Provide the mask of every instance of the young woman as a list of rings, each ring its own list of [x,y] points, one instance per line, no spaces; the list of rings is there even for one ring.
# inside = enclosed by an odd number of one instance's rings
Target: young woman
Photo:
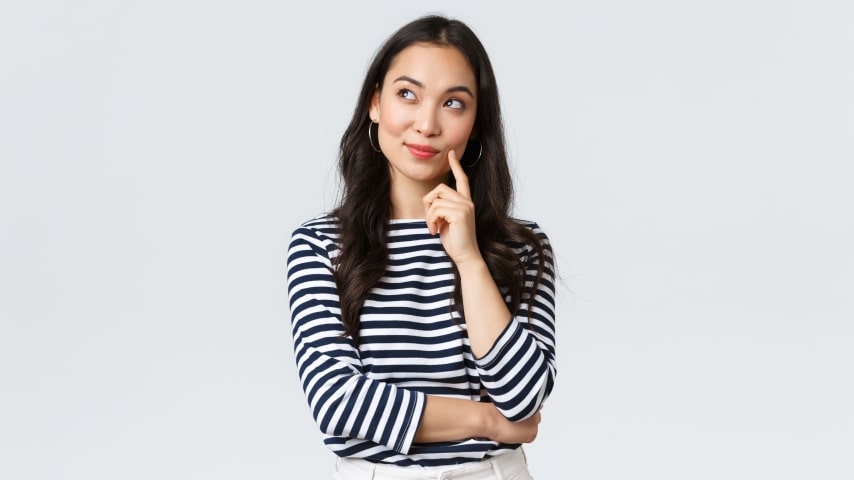
[[[530,479],[521,445],[535,440],[542,406],[552,389],[555,373],[553,262],[548,238],[535,223],[509,217],[512,189],[495,78],[486,51],[474,33],[461,21],[428,15],[404,26],[387,40],[370,64],[352,119],[341,140],[339,165],[344,190],[338,206],[331,212],[307,221],[293,232],[288,255],[288,287],[297,369],[312,413],[330,449],[338,455],[335,479],[447,478]]]

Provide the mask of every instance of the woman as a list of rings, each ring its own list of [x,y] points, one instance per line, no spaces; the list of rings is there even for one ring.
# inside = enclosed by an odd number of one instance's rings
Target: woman
[[[311,410],[329,448],[338,455],[335,478],[470,478],[530,478],[521,445],[535,439],[542,405],[552,389],[555,373],[553,261],[548,239],[536,224],[509,217],[512,192],[495,77],[484,47],[463,22],[429,15],[405,25],[387,40],[370,64],[354,114],[341,140],[339,165],[344,194],[334,211],[308,221],[294,231],[288,253],[288,288],[297,368]]]

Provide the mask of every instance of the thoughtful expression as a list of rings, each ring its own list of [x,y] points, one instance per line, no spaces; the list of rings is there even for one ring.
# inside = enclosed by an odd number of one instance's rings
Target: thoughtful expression
[[[448,152],[453,149],[458,158],[462,157],[475,123],[477,107],[477,84],[473,71],[465,58],[456,48],[425,44],[415,44],[401,51],[392,62],[385,76],[382,88],[376,92],[372,100],[369,114],[372,120],[378,123],[378,144],[389,163],[393,183],[419,183],[425,188],[431,188],[445,180],[449,171]]]

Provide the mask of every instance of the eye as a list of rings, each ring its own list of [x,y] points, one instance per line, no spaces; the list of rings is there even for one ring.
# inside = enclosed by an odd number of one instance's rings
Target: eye
[[[415,95],[411,90],[407,89],[401,89],[397,92],[398,96],[399,96],[405,99],[410,100],[415,100]]]
[[[464,103],[458,99],[454,98],[447,100],[444,105],[445,106],[453,109],[457,109],[461,110],[465,107]]]

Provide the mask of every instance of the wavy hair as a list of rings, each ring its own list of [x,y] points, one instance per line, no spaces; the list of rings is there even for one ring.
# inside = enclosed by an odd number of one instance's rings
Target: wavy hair
[[[477,112],[472,134],[481,144],[480,160],[466,168],[475,210],[476,233],[478,245],[491,274],[504,295],[511,313],[519,308],[525,295],[530,303],[543,274],[547,245],[530,229],[509,216],[513,195],[513,184],[507,160],[504,134],[495,76],[485,48],[471,29],[462,21],[431,15],[419,18],[405,25],[388,38],[375,55],[367,71],[352,118],[340,141],[339,171],[344,186],[337,206],[331,213],[339,220],[341,249],[335,260],[334,278],[339,291],[341,312],[346,334],[359,344],[360,312],[368,294],[385,273],[387,262],[387,229],[392,210],[390,200],[390,173],[387,159],[373,148],[366,131],[371,123],[368,114],[371,100],[375,92],[382,89],[384,78],[395,56],[412,44],[428,44],[456,48],[467,59],[477,81]],[[464,318],[459,272],[454,264],[455,286],[453,296],[455,306]],[[526,260],[520,259],[512,246],[527,245],[533,250]],[[537,262],[537,276],[526,286],[527,263]],[[467,159],[475,149],[468,148],[460,162],[471,165]]]

